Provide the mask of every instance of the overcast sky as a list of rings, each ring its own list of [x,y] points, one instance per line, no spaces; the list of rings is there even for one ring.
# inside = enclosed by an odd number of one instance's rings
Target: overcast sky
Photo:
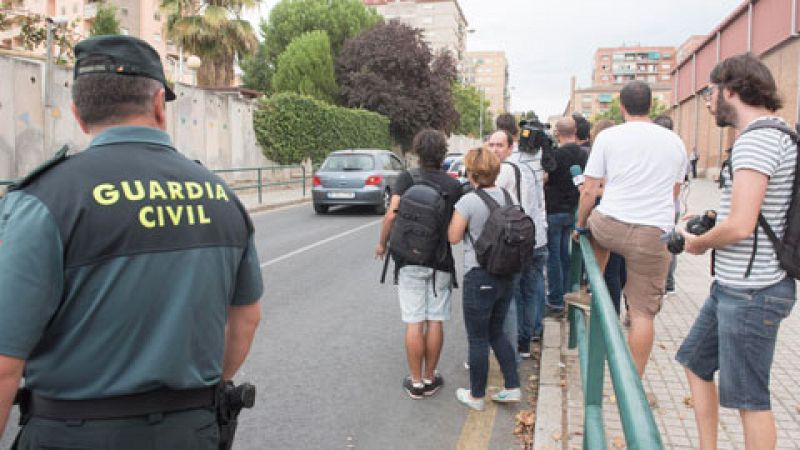
[[[571,76],[576,74],[579,88],[589,86],[595,48],[628,45],[655,45],[678,46],[691,35],[709,33],[743,1],[738,0],[470,0],[458,0],[473,32],[467,36],[467,50],[504,50],[509,61],[512,111],[534,110],[542,118],[562,113],[568,100]],[[270,9],[279,0],[263,0],[259,13],[251,13],[250,17],[256,25],[258,16],[266,18]]]

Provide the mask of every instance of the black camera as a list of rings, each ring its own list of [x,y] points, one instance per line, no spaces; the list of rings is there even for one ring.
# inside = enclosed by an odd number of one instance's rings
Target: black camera
[[[541,123],[538,119],[528,120],[523,119],[519,123],[520,131],[519,144],[519,151],[527,153],[534,154],[546,146],[551,146],[550,138],[546,131],[549,126]]]
[[[686,230],[690,233],[698,236],[707,232],[715,226],[717,213],[712,210],[707,210],[701,215],[693,217],[686,222]],[[684,249],[685,241],[683,236],[675,230],[665,234],[662,238],[666,243],[668,250],[673,254],[680,254]]]

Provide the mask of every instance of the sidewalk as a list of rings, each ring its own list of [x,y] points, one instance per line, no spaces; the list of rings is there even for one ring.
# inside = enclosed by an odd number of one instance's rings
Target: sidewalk
[[[654,346],[643,382],[645,392],[658,401],[653,410],[665,449],[698,448],[697,434],[689,389],[682,367],[674,359],[676,353],[707,296],[712,279],[709,273],[710,255],[697,256],[685,254],[680,255],[676,273],[676,294],[666,298],[662,310],[656,319],[656,332]],[[779,449],[800,449],[800,360],[797,356],[800,345],[800,314],[795,312],[781,324],[775,358],[771,374],[772,405],[777,424]],[[566,361],[568,378],[566,405],[568,409],[567,428],[563,434],[569,438],[566,442],[547,442],[552,448],[580,449],[583,436],[583,406],[579,364],[576,350],[570,352],[564,343],[561,357]],[[625,440],[610,378],[606,369],[604,396],[604,418],[609,449],[625,449]],[[742,428],[737,410],[720,408],[719,449],[744,449]],[[697,213],[718,207],[719,192],[715,184],[709,180],[697,180],[692,183],[688,199],[688,213]],[[564,332],[568,334],[568,325],[564,325]]]
[[[311,201],[311,187],[307,185],[304,196],[302,186],[280,186],[278,187],[267,187],[262,189],[262,198],[260,203],[257,189],[234,191],[249,213],[253,213]]]

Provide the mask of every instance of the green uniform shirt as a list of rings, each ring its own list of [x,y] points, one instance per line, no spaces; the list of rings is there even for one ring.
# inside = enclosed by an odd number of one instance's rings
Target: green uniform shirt
[[[222,180],[198,164],[177,153],[165,132],[147,127],[113,127],[99,134],[85,151],[54,166],[18,190],[11,191],[0,200],[0,354],[27,360],[25,372],[26,385],[39,395],[56,399],[87,399],[143,392],[165,387],[181,389],[213,385],[220,380],[228,306],[252,304],[262,296],[263,284],[248,215],[237,198]]]

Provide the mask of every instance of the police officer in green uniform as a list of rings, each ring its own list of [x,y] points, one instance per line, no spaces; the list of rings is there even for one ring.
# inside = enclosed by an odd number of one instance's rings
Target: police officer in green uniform
[[[73,111],[82,130],[92,138],[88,148],[71,157],[61,155],[13,187],[0,201],[0,433],[4,429],[23,374],[26,395],[21,395],[24,423],[16,443],[19,449],[217,449],[219,439],[215,411],[215,394],[220,381],[231,379],[247,355],[259,318],[263,284],[249,216],[235,195],[221,179],[176,151],[165,131],[165,102],[176,98],[166,82],[158,53],[147,43],[129,36],[104,36],[84,40],[77,45],[72,91]]]

